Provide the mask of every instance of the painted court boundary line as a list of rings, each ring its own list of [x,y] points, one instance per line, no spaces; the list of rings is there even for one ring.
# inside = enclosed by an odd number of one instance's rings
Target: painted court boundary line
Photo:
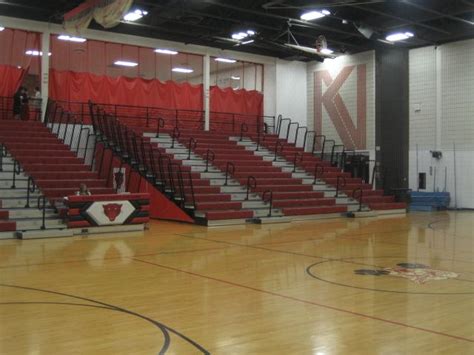
[[[339,312],[386,323],[416,330],[424,332],[447,337],[458,340],[470,342],[474,342],[474,340],[433,330],[386,319],[340,308],[315,302],[281,294],[274,292],[240,284],[229,281],[208,276],[197,273],[147,261],[133,258],[134,261],[159,267],[165,269],[186,274],[197,277],[206,279],[233,286],[250,290],[269,295],[301,303],[308,304],[319,307]]]

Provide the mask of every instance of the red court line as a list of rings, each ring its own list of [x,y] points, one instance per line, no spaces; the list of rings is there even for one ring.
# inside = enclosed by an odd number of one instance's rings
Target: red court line
[[[294,301],[301,303],[308,304],[344,313],[365,318],[400,326],[425,332],[437,335],[439,335],[455,339],[470,342],[474,342],[474,340],[458,336],[432,330],[424,328],[382,318],[348,310],[332,306],[319,303],[281,294],[274,292],[240,284],[229,281],[208,276],[164,265],[133,258],[133,260],[139,262],[159,267],[177,272],[179,272],[198,277],[222,283],[237,287],[243,288],[261,293],[278,297]]]

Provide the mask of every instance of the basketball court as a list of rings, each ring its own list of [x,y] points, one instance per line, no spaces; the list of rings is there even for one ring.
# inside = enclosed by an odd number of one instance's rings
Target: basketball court
[[[474,2],[470,0],[339,1],[279,0],[172,0],[164,1],[124,0],[14,0],[0,3],[0,355],[127,354],[317,355],[474,354]]]

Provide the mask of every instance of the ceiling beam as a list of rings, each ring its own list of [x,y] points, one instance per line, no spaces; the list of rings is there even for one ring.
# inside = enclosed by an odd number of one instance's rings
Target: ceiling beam
[[[274,14],[264,12],[240,7],[238,6],[222,3],[218,1],[214,0],[203,0],[204,3],[215,5],[215,6],[230,9],[239,12],[250,14],[257,16],[275,19],[290,22],[293,24],[305,24],[313,28],[324,30],[330,32],[342,34],[354,37],[358,37],[365,38],[365,37],[357,32],[350,32],[333,28],[302,20]]]
[[[410,6],[418,9],[423,11],[438,15],[442,18],[448,18],[452,20],[460,22],[471,25],[474,25],[473,21],[466,20],[462,18],[448,14],[440,12],[412,2],[407,0],[402,0],[402,3],[406,4]]]
[[[408,20],[404,18],[397,16],[389,14],[385,12],[380,11],[365,7],[361,6],[356,6],[350,5],[348,6],[353,7],[361,10],[367,12],[387,17],[396,20],[401,21],[406,23],[402,25],[400,25],[401,27],[407,25],[405,24],[418,26],[426,28],[430,30],[449,35],[451,34],[450,32],[436,27],[424,24],[417,21]]]

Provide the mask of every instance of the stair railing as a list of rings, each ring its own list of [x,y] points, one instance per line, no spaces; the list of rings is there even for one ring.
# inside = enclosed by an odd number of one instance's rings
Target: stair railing
[[[291,127],[295,125],[296,125],[296,130],[295,135],[297,138],[297,134],[300,126],[299,127],[299,122],[291,122],[291,119],[290,122],[287,128],[286,139],[287,142],[290,143],[289,138],[290,133],[291,131]],[[296,143],[296,140],[295,141]]]
[[[273,193],[271,190],[267,190],[263,193],[262,198],[263,202],[269,204],[269,212],[267,216],[267,217],[271,217],[272,216],[273,202]],[[268,199],[266,198],[268,195]]]
[[[42,224],[40,228],[41,230],[45,230],[46,228],[45,222],[46,212],[46,204],[47,206],[46,197],[43,195],[42,195],[38,197],[37,202],[37,206],[38,210],[42,211]]]
[[[227,162],[225,176],[225,181],[224,186],[227,186],[228,184],[228,182],[229,176],[234,175],[235,171],[235,165],[231,162]]]
[[[334,197],[336,197],[336,199],[339,195],[340,189],[345,187],[346,185],[346,180],[344,176],[338,175],[340,176],[337,176],[336,188],[336,192]]]
[[[6,157],[5,148],[3,144],[0,144],[0,172],[4,171],[3,170],[3,158]]]
[[[282,153],[283,149],[283,145],[282,145],[281,141],[277,140],[275,146],[274,156],[274,160],[272,161],[277,161],[278,156],[278,152]]]
[[[36,185],[33,178],[31,177],[28,178],[27,187],[27,198],[25,206],[25,208],[30,208],[30,193],[34,193],[36,190]]]
[[[357,200],[359,200],[359,205],[358,212],[360,212],[362,211],[363,199],[363,189],[359,187],[359,188],[354,189],[352,193],[352,197]],[[359,192],[358,197],[356,197],[356,193]]]
[[[206,162],[205,171],[203,172],[208,172],[209,170],[209,163],[214,161],[215,159],[215,153],[210,149],[208,149],[206,153]]]
[[[324,166],[320,164],[315,164],[314,172],[314,176],[313,185],[316,185],[318,177],[320,177],[322,178],[324,174]],[[319,173],[321,174],[318,174]]]
[[[313,134],[316,135],[316,132],[313,130],[306,130],[303,141],[303,150],[306,151],[307,138],[309,134]],[[314,148],[314,145],[313,146]],[[313,150],[314,152],[314,149]]]
[[[171,160],[169,156],[165,155],[160,155],[159,158],[159,164],[160,174],[162,178],[164,189],[163,187],[163,192],[166,192],[166,189],[168,184],[165,170],[164,161],[167,160],[168,165],[171,164]]]
[[[295,143],[294,141],[295,146],[297,146],[299,135],[300,130],[304,129],[305,131],[305,135],[306,137],[306,133],[308,130],[309,129],[305,126],[299,126],[297,129],[295,137]],[[304,151],[305,147],[306,139],[305,141],[304,139],[303,149]]]
[[[287,126],[287,133],[289,130],[289,126],[291,123],[291,119],[287,118],[283,118],[279,120],[279,124],[277,132],[277,136],[279,139],[280,135],[283,121],[284,122],[287,121],[289,122]],[[286,133],[285,136],[287,135]]]
[[[294,165],[293,170],[292,172],[295,173],[297,168],[297,163],[300,162],[300,164],[303,160],[304,154],[300,152],[296,152],[294,155],[294,159],[293,164]]]
[[[335,166],[340,167],[340,159],[341,157],[339,152],[335,153],[336,148],[341,148],[342,146],[342,153],[340,154],[344,154],[344,149],[345,149],[344,145],[340,144],[334,144],[332,147],[331,151],[331,155],[330,162],[332,166]]]
[[[188,173],[189,177],[190,185],[189,185],[190,187],[192,202],[193,209],[197,208],[196,207],[196,202],[195,198],[194,185],[192,176],[192,172],[190,171],[188,171],[184,173]],[[186,196],[185,197],[186,199]]]
[[[16,189],[16,175],[19,175],[21,172],[21,167],[19,162],[15,159],[14,158],[13,173],[12,180],[12,184],[11,189]]]
[[[191,158],[192,151],[196,149],[197,145],[197,142],[192,136],[189,140],[188,147],[188,155],[187,159],[190,160]]]
[[[334,145],[336,145],[336,144],[335,140],[327,139],[323,142],[326,144],[327,143],[331,143],[332,145],[332,147],[331,152],[333,152],[334,148],[333,150]],[[321,153],[321,160],[324,160],[324,148]],[[331,153],[330,160],[331,162],[332,160],[332,153]]]
[[[171,148],[173,148],[175,147],[175,143],[180,137],[180,131],[178,127],[174,127],[172,135],[172,143]]]
[[[312,150],[311,151],[314,156],[316,145],[317,139],[320,138],[322,139],[321,148],[321,152],[320,159],[323,160],[324,160],[324,156],[326,143],[326,136],[324,135],[317,135],[315,134],[313,138]]]
[[[158,138],[160,134],[160,130],[165,127],[165,122],[163,118],[159,117],[157,120],[157,127],[156,138]]]
[[[59,139],[61,139],[66,145],[66,140],[67,132],[69,127],[70,121],[72,114],[68,112],[66,114],[67,118],[65,126],[64,131],[63,137]]]
[[[279,116],[278,114],[275,130],[275,134],[279,135],[280,130],[281,126],[281,121],[283,118],[281,114]]]
[[[240,138],[239,140],[240,142],[243,141],[244,133],[247,133],[248,131],[248,125],[246,123],[242,123],[240,129]]]
[[[248,176],[247,180],[246,191],[246,196],[245,200],[248,202],[251,189],[256,189],[257,185],[257,181],[255,177],[251,176]]]

